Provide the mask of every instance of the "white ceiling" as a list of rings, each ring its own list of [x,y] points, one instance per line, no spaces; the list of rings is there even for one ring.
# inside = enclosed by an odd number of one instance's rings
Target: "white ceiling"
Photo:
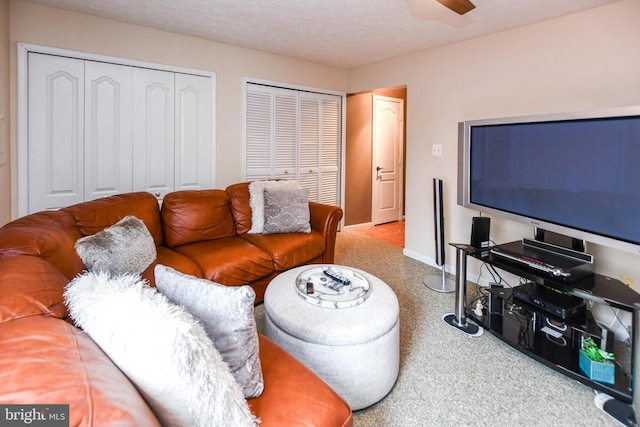
[[[619,0],[472,0],[477,7],[462,17],[453,13],[434,0],[31,0],[37,3],[199,37],[234,45],[344,68],[352,68],[397,56],[548,19],[611,3]]]

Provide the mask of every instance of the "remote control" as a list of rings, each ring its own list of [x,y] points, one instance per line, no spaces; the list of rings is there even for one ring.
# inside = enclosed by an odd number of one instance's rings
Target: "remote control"
[[[350,280],[347,278],[339,274],[334,272],[329,269],[326,269],[322,271],[324,274],[332,279],[337,282],[343,285],[343,286],[347,286],[350,284]]]

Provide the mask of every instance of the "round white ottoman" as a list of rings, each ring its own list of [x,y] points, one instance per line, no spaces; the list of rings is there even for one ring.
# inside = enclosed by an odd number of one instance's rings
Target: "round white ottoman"
[[[344,308],[326,308],[308,303],[295,289],[296,278],[302,272],[317,265],[294,268],[277,276],[267,287],[264,298],[265,318],[265,334],[312,370],[344,398],[353,410],[361,409],[376,403],[389,393],[396,381],[399,369],[399,307],[396,295],[388,285],[376,277],[358,269],[353,269],[367,278],[371,287],[367,300],[354,307]]]

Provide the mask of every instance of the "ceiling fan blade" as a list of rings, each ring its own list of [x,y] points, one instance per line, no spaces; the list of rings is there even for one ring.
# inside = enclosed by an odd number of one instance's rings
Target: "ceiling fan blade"
[[[467,0],[435,0],[460,15],[463,15],[475,8],[475,5],[471,1]]]

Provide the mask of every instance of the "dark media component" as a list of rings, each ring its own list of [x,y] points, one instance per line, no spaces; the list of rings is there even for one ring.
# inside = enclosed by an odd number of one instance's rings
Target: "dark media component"
[[[473,217],[472,221],[471,236],[471,240],[470,245],[476,248],[488,248],[490,245],[490,217]]]
[[[490,314],[503,314],[504,304],[504,300],[503,298],[504,294],[503,290],[505,286],[495,283],[490,283],[489,305],[488,310]]]
[[[517,241],[495,246],[490,249],[490,253],[495,257],[519,264],[542,273],[556,279],[568,282],[572,282],[592,274],[594,270],[593,257],[589,254],[578,252],[568,249],[525,238],[521,241]]]
[[[535,306],[561,319],[566,320],[570,319],[576,315],[584,313],[586,309],[586,305],[582,299],[564,294],[544,286],[530,282],[513,288],[513,296],[520,300]]]

